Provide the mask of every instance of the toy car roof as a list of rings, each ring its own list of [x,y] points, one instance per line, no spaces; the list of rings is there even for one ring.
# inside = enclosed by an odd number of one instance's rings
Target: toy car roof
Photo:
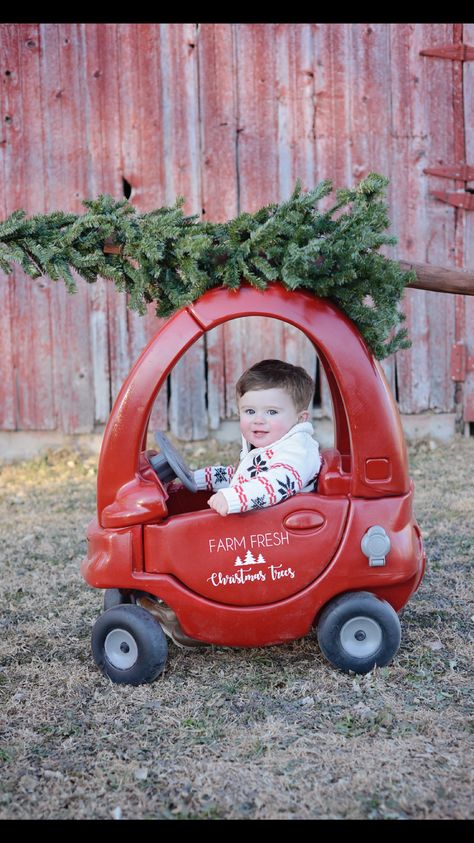
[[[374,358],[354,324],[331,302],[306,292],[287,291],[280,283],[273,283],[263,292],[244,283],[236,292],[222,287],[209,291],[193,304],[183,308],[167,321],[152,338],[133,367],[117,398],[105,430],[98,472],[98,511],[99,521],[103,509],[113,503],[121,489],[134,482],[139,468],[140,453],[144,448],[149,418],[156,395],[180,357],[204,333],[231,319],[255,315],[278,319],[298,327],[313,342],[328,380],[334,409],[334,445],[344,457],[344,465],[351,477],[349,487],[351,496],[371,498],[408,492],[409,482],[406,448],[397,407],[380,365]]]

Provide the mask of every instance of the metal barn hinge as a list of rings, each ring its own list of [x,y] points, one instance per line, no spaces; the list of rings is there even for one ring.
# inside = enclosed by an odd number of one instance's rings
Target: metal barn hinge
[[[464,161],[457,164],[426,168],[423,171],[424,173],[441,177],[467,182],[474,181],[474,166],[466,164]]]
[[[469,61],[474,60],[474,47],[466,44],[458,44],[454,45],[438,46],[424,49],[420,51],[420,55],[431,57],[436,57],[456,61]]]
[[[425,168],[423,172],[430,175],[462,181],[466,184],[471,181],[474,181],[474,166],[466,164],[465,162],[459,162],[458,164],[435,167]],[[432,191],[430,195],[439,200],[460,208],[467,210],[474,210],[474,194],[468,190],[466,189],[457,192],[441,191]]]
[[[474,193],[463,191],[458,192],[436,191],[432,191],[430,195],[441,201],[456,207],[462,208],[469,211],[474,210]]]

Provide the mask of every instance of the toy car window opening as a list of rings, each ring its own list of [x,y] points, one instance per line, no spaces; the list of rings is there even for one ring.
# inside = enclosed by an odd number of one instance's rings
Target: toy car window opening
[[[343,454],[337,447],[321,449],[321,465],[318,473],[315,477],[312,491],[322,495],[347,493],[350,484],[351,460],[350,450]],[[173,481],[180,480],[172,471],[168,477],[164,471],[164,486],[171,485],[167,506],[169,515],[173,515],[188,511],[206,510],[209,491],[200,491],[190,495],[184,484],[178,485]],[[326,361],[321,360],[321,356],[318,350],[318,357],[323,368],[329,375],[330,393],[333,406],[333,412],[337,414],[339,429],[339,441],[344,448],[350,449],[350,440],[348,433],[348,422],[344,406],[341,401],[341,397]],[[152,465],[161,453],[151,449],[145,451],[146,458]],[[154,437],[162,434],[157,432]]]

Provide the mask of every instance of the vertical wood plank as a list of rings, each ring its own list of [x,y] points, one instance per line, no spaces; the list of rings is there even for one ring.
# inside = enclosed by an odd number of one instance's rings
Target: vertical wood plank
[[[455,233],[455,213],[453,208],[432,198],[430,194],[433,189],[446,189],[446,180],[423,174],[423,168],[453,161],[453,103],[452,62],[420,56],[421,49],[437,44],[446,44],[452,42],[452,26],[445,24],[400,24],[391,31],[392,79],[392,154],[393,168],[391,212],[393,228],[399,238],[397,254],[405,259],[442,265],[452,265]],[[400,409],[405,412],[420,412],[431,408],[450,412],[453,407],[452,386],[449,375],[449,353],[454,327],[453,297],[407,289],[404,302],[408,331],[413,344],[411,350],[397,352],[397,365]]]
[[[465,131],[466,162],[472,166],[474,162],[474,66],[472,62],[463,62],[463,84]],[[464,213],[464,265],[471,268],[474,264],[474,215],[472,211]],[[468,357],[474,358],[474,301],[473,297],[465,296],[465,340]],[[466,379],[464,385],[464,421],[469,424],[474,422],[474,371],[470,370],[466,374]],[[470,23],[463,26],[463,43],[474,46],[474,24]],[[472,189],[474,183],[472,182],[466,186]]]
[[[114,109],[114,126],[117,118],[117,164],[119,169],[117,191],[117,198],[124,198],[123,177],[132,187],[131,201],[134,205],[140,194],[139,158],[139,137],[140,133],[136,68],[138,59],[139,43],[137,26],[127,24],[114,24],[115,36],[114,52],[117,62],[110,62],[109,54],[102,48],[98,57],[99,76],[96,84],[102,88],[102,126],[107,123],[110,116],[109,105]],[[114,401],[131,367],[130,339],[129,330],[130,315],[127,309],[127,298],[125,293],[119,294],[109,285],[107,292],[110,372],[111,382],[111,400]],[[104,47],[109,34],[104,28],[105,24],[99,24],[99,44]],[[104,81],[109,77],[109,86],[113,85],[113,100],[105,99]],[[130,67],[133,73],[130,79]]]
[[[118,91],[116,108],[119,119],[119,132],[118,137],[120,181],[123,196],[123,178],[131,187],[130,201],[141,213],[165,205],[162,137],[160,127],[161,95],[160,76],[158,68],[160,46],[159,25],[155,24],[117,25],[118,57]],[[131,367],[152,335],[164,321],[156,319],[154,306],[150,306],[146,315],[142,316],[125,308],[126,300],[124,295],[122,306],[125,313],[117,312],[116,321],[117,328],[124,325],[125,337],[118,336],[118,348],[122,350],[116,366],[117,389],[123,380],[123,370]],[[167,393],[165,388],[158,395],[153,407],[151,425],[153,429],[167,429]]]
[[[279,200],[278,172],[278,127],[277,96],[275,81],[278,77],[276,57],[276,24],[245,24],[236,26],[236,44],[238,111],[237,148],[240,192],[240,210],[254,212],[264,205]]]
[[[314,112],[315,100],[313,59],[314,53],[313,37],[316,26],[308,24],[280,24],[276,26],[277,81],[278,152],[279,197],[285,198],[291,194],[295,186],[296,180],[300,180],[304,191],[314,188],[316,168],[316,149],[314,127]]]
[[[215,222],[223,222],[237,215],[238,209],[238,191],[236,157],[237,106],[236,102],[234,41],[235,25],[225,24],[203,24],[200,28],[198,43],[200,121],[202,142],[201,165],[203,219]],[[221,419],[226,416],[225,399],[225,385],[226,379],[224,341],[225,330],[221,326],[206,334],[207,384],[207,406],[210,430],[218,429]]]
[[[200,174],[200,145],[196,39],[200,36],[195,24],[162,24],[161,29],[161,49],[160,53],[163,90],[163,128],[166,169],[166,194],[167,204],[173,202],[178,194],[186,198],[184,213],[201,213],[202,208]],[[172,431],[181,439],[198,439],[206,437],[208,429],[205,399],[205,376],[204,343],[202,338],[190,348],[175,367],[171,375],[171,395],[169,409],[169,418]]]
[[[351,85],[353,81],[350,73],[352,49],[351,31],[349,24],[323,24],[316,27],[314,35],[314,46],[315,52],[313,64],[315,75],[315,115],[314,128],[317,144],[317,181],[329,177],[333,182],[335,188],[345,186],[351,182],[350,161],[347,150],[352,141],[349,122]],[[321,206],[323,208],[333,203],[333,197],[329,197]]]
[[[14,313],[14,328],[16,336],[16,361],[18,428],[24,430],[54,429],[57,423],[55,409],[55,387],[51,365],[54,339],[52,334],[51,303],[54,285],[46,279],[33,280],[18,270],[15,274]],[[23,206],[28,215],[48,210],[45,200],[43,143],[43,114],[44,108],[41,85],[41,64],[43,53],[40,29],[37,25],[19,24],[17,29],[18,83],[11,126],[14,131],[7,197],[8,213]]]
[[[239,212],[254,212],[260,207],[279,200],[278,133],[278,111],[275,79],[278,79],[276,24],[241,24],[234,26],[237,104],[237,119],[236,142]],[[226,385],[226,414],[230,416],[236,414],[235,383],[246,368],[264,358],[281,356],[283,347],[283,327],[281,322],[260,317],[252,317],[233,321],[224,326]]]
[[[390,169],[389,120],[391,96],[390,85],[391,62],[390,57],[390,27],[384,24],[352,24],[350,30],[352,47],[349,71],[351,75],[350,98],[350,143],[348,149],[351,171],[351,179],[353,183],[368,175],[371,170],[389,174]]]
[[[165,179],[166,163],[162,125],[163,101],[160,66],[161,38],[159,24],[140,24],[135,26],[136,36],[136,50],[130,50],[123,55],[125,73],[121,78],[121,112],[123,155],[127,179],[127,167],[131,166],[130,175],[132,190],[131,200],[141,213],[166,205]],[[135,361],[152,335],[158,330],[165,320],[156,316],[156,307],[150,304],[144,317],[128,310],[128,323],[130,338],[130,351],[131,363]],[[155,400],[151,416],[151,430],[166,430],[168,426],[168,396],[166,387],[160,391]],[[136,112],[133,124],[139,131],[129,136],[126,128],[130,120],[128,105],[132,97],[136,103]]]
[[[399,241],[397,251],[401,255],[417,253],[424,239],[423,225],[422,193],[425,186],[419,164],[423,154],[414,161],[415,143],[420,149],[426,138],[426,128],[419,118],[422,81],[422,60],[419,54],[421,47],[415,24],[398,25],[391,33],[390,51],[393,67],[391,92],[392,96],[390,115],[392,142],[392,177],[390,186],[392,217],[392,227]],[[426,340],[428,329],[426,306],[426,295],[416,296],[417,291],[406,291],[403,308],[406,316],[406,325],[411,339],[417,333],[416,348],[397,353],[397,368],[400,410],[407,412],[425,409],[428,403],[429,367]],[[394,183],[398,192],[394,195]]]
[[[350,129],[350,139],[347,150],[350,163],[351,179],[352,184],[357,183],[371,172],[375,171],[390,177],[392,173],[390,125],[391,89],[391,75],[390,34],[392,28],[384,24],[352,24],[350,30],[352,47],[349,71],[351,78],[349,123]],[[395,394],[395,362],[393,356],[383,362],[383,368],[390,386]],[[393,248],[385,248],[385,255],[394,258]],[[388,193],[388,200],[390,203],[392,193]]]
[[[16,426],[16,388],[14,358],[13,329],[13,292],[14,278],[5,276],[1,272],[0,277],[0,430],[14,430]]]
[[[77,25],[44,24],[39,27],[43,49],[41,68],[41,89],[44,100],[45,158],[46,167],[45,182],[48,209],[80,210],[79,198],[86,186],[84,159],[79,150],[84,147],[83,126],[80,110],[81,99],[76,69],[81,57]],[[69,295],[64,284],[55,284],[51,291],[51,316],[54,327],[52,351],[56,416],[60,428],[68,433],[91,432],[94,426],[93,380],[90,357],[88,297],[84,282],[79,282],[76,296]]]
[[[314,131],[317,147],[316,165],[317,181],[328,178],[332,180],[335,190],[352,182],[350,147],[353,141],[350,124],[352,78],[351,73],[352,49],[352,33],[350,24],[319,24],[314,31],[314,52],[313,65],[315,100]],[[321,389],[321,414],[332,418],[332,403],[329,389],[323,369],[319,366],[319,373]],[[320,210],[324,211],[334,203],[335,196],[332,194],[320,202]]]
[[[80,24],[80,32],[82,59],[78,69],[81,87],[87,160],[86,170],[87,186],[84,198],[91,199],[102,193],[108,193],[117,199],[121,198],[121,186],[118,113],[118,86],[117,82],[118,62],[115,25],[97,24]],[[111,377],[109,336],[110,326],[108,302],[111,301],[111,308],[117,307],[122,296],[117,293],[110,282],[100,280],[90,286],[89,294],[91,346],[91,362],[93,371],[94,409],[95,423],[102,424],[106,422],[111,408]]]
[[[284,199],[290,196],[299,178],[304,191],[314,187],[316,171],[314,125],[314,72],[312,63],[314,25],[292,25],[278,25],[276,29],[278,78],[277,82],[279,198]],[[317,360],[313,345],[298,328],[282,323],[282,355],[287,362],[304,367],[312,377],[316,376]]]
[[[14,135],[17,125],[12,121],[13,114],[17,112],[19,77],[20,73],[18,49],[18,34],[17,27],[10,25],[3,25],[0,29],[0,43],[2,86],[2,126],[0,138],[0,153],[2,180],[4,185],[9,184],[15,153]],[[14,331],[14,304],[15,276],[7,276],[2,272],[0,276],[0,430],[14,430],[17,424]],[[4,219],[9,215],[10,209],[7,198],[7,190],[3,190],[1,209]]]

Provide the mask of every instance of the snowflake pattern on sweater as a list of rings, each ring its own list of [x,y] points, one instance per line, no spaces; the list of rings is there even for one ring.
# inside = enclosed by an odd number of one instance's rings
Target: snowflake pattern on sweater
[[[261,472],[268,471],[268,465],[261,454],[257,454],[252,461],[252,465],[248,469],[251,478],[258,476]]]
[[[214,477],[214,485],[222,483],[228,486],[229,480],[229,476],[233,470],[231,466],[224,467],[222,466],[213,467]]]
[[[241,455],[241,460],[235,471],[232,466],[211,466],[194,471],[194,479],[199,489],[223,493],[228,503],[230,513],[235,513],[272,506],[300,492],[313,490],[315,481],[320,469],[320,459],[318,443],[312,438],[313,428],[309,421],[297,424],[269,448],[252,448],[244,439]]]
[[[279,491],[282,500],[292,496],[294,494],[299,490],[295,488],[295,483],[286,475],[285,481],[280,480],[278,481],[279,487]]]
[[[264,495],[251,499],[251,508],[254,509],[264,508],[267,505],[266,502],[265,496],[262,496]]]

